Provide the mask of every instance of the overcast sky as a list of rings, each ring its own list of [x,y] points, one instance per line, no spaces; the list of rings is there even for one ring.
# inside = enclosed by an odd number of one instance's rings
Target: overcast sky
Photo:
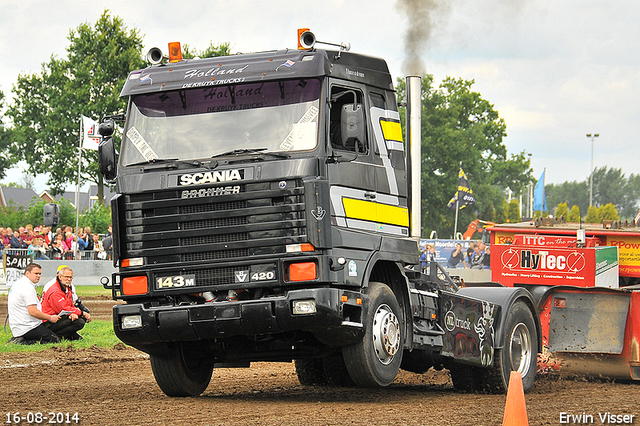
[[[509,153],[530,152],[536,179],[546,167],[546,184],[588,180],[591,168],[592,142],[587,133],[599,133],[594,145],[594,167],[621,168],[625,175],[640,174],[638,141],[640,137],[640,3],[636,0],[599,1],[539,0],[325,0],[321,1],[289,0],[249,0],[181,1],[151,0],[99,2],[94,0],[18,1],[0,0],[0,88],[10,100],[12,87],[20,73],[36,73],[51,56],[65,57],[69,31],[86,22],[94,24],[106,8],[122,19],[128,28],[137,28],[143,36],[145,50],[156,45],[166,51],[167,42],[178,41],[198,49],[205,49],[211,43],[230,42],[233,53],[296,47],[296,28],[309,27],[320,41],[351,43],[352,51],[382,57],[388,61],[394,80],[407,74],[407,51],[417,53],[421,64],[439,82],[448,75],[476,81],[472,88],[489,101],[506,121],[508,136],[504,142]],[[22,169],[13,169],[4,182],[21,181]],[[406,37],[413,22],[419,44],[407,43]],[[38,192],[47,188],[44,177],[35,180]]]

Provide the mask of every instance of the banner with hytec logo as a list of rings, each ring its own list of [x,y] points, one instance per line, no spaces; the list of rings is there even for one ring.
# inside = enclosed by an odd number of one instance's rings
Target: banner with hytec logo
[[[508,286],[517,284],[570,285],[584,287],[600,287],[617,288],[619,275],[618,270],[618,247],[555,248],[529,245],[525,246],[493,244],[492,249],[492,280]]]

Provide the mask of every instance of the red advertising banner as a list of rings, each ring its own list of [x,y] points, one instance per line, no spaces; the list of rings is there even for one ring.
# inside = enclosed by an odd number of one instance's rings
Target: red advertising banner
[[[595,249],[591,248],[576,249],[572,248],[553,248],[541,246],[532,246],[500,245],[494,244],[492,248],[491,264],[492,280],[507,286],[512,286],[516,284],[557,285],[568,285],[586,287],[595,286],[596,254]]]

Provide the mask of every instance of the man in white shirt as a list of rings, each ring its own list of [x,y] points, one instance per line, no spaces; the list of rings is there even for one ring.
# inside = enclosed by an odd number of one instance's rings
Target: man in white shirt
[[[8,298],[8,305],[9,323],[13,336],[10,342],[25,344],[42,343],[55,343],[59,342],[58,336],[43,325],[42,320],[46,320],[55,323],[61,318],[57,315],[49,315],[42,312],[39,308],[39,300],[35,288],[41,277],[42,271],[41,266],[35,263],[31,263],[26,268],[23,276],[13,284],[10,290]]]

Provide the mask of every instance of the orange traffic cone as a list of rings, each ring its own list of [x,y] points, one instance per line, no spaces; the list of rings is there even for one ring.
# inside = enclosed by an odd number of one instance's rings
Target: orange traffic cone
[[[529,426],[527,414],[521,373],[514,371],[512,371],[510,375],[509,383],[504,414],[502,426]]]

